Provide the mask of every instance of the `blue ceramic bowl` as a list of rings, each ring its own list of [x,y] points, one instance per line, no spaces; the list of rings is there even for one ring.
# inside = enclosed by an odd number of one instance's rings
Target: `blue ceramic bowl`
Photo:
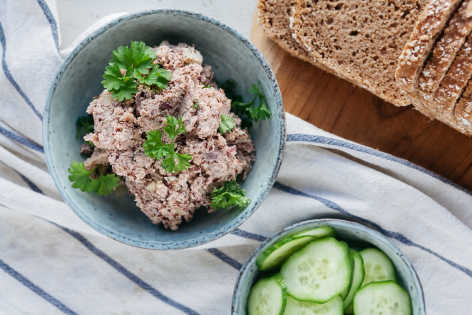
[[[44,115],[43,133],[47,162],[50,172],[62,196],[79,217],[100,233],[127,244],[150,249],[172,249],[192,247],[217,239],[240,225],[256,210],[270,190],[279,171],[285,140],[285,124],[281,94],[274,75],[261,54],[251,43],[229,27],[213,19],[194,13],[172,10],[155,10],[121,17],[100,28],[78,45],[64,63],[51,86]],[[204,57],[204,63],[212,66],[217,80],[221,82],[230,78],[238,82],[238,91],[246,98],[250,97],[247,91],[251,84],[260,82],[272,115],[271,119],[259,123],[251,131],[257,152],[256,162],[243,186],[252,200],[251,204],[243,211],[220,211],[210,214],[198,213],[190,223],[183,224],[178,231],[172,232],[150,223],[146,216],[139,211],[131,197],[125,193],[104,197],[81,192],[71,187],[67,170],[73,160],[83,160],[79,154],[80,143],[75,136],[75,120],[85,114],[85,110],[92,98],[100,93],[102,76],[113,49],[121,45],[127,45],[133,40],[143,41],[150,45],[156,45],[165,40],[175,43],[184,42],[195,45]]]
[[[255,262],[257,257],[267,248],[288,234],[310,228],[328,225],[334,229],[336,238],[344,241],[365,247],[370,246],[376,247],[383,251],[391,260],[395,266],[399,283],[410,293],[412,303],[413,315],[426,315],[423,291],[420,281],[415,270],[403,253],[384,236],[378,232],[361,224],[349,221],[337,219],[315,219],[301,222],[287,227],[261,245],[241,269],[240,274],[233,293],[232,311],[232,315],[247,315],[247,301],[250,290],[254,282],[260,275]]]

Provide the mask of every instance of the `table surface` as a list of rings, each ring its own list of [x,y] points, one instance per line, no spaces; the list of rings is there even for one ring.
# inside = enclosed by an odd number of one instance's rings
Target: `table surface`
[[[433,171],[465,187],[472,190],[472,139],[461,134],[437,121],[432,121],[410,107],[397,107],[384,101],[368,92],[289,55],[266,37],[260,25],[255,20],[251,33],[251,40],[267,59],[275,73],[282,92],[285,110],[312,123],[318,127],[342,137],[380,150],[408,160]]]

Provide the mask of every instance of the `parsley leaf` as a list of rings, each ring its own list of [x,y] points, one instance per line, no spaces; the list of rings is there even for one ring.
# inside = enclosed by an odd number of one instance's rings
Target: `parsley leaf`
[[[162,162],[161,164],[162,166],[167,172],[172,173],[177,173],[182,171],[190,167],[190,163],[189,163],[192,158],[192,156],[188,154],[184,154],[176,153],[173,149],[170,153]]]
[[[145,154],[151,157],[159,160],[167,156],[172,149],[169,144],[164,144],[162,141],[162,136],[160,130],[152,130],[147,133],[147,140],[144,142],[143,147]]]
[[[198,110],[200,105],[199,102],[199,100],[197,99],[195,100],[194,101],[193,106],[192,104],[193,109]]]
[[[119,101],[130,99],[137,93],[137,82],[150,86],[156,86],[161,89],[167,88],[168,82],[171,78],[171,72],[162,68],[159,64],[154,64],[153,59],[157,57],[155,53],[146,43],[133,41],[130,46],[120,46],[112,52],[112,58],[105,70],[102,83],[105,89],[111,92],[113,98]]]
[[[168,115],[166,118],[167,125],[163,128],[164,132],[168,135],[171,140],[173,140],[180,134],[184,134],[187,132],[186,131],[183,124],[182,118],[180,116],[178,119],[173,116]]]
[[[77,139],[81,139],[86,135],[90,133],[94,132],[94,123],[93,116],[91,115],[86,115],[88,116],[83,116],[78,118],[76,122],[76,135]]]
[[[246,208],[249,204],[251,200],[247,197],[245,191],[234,181],[230,181],[224,183],[221,187],[213,189],[211,196],[211,201],[210,206],[215,209],[242,209]]]
[[[139,82],[140,82],[149,86],[155,85],[159,88],[162,89],[166,89],[167,87],[168,82],[171,78],[171,72],[168,70],[161,68],[160,65],[153,65],[152,69],[148,75],[144,77],[140,76],[138,78]]]
[[[250,93],[254,95],[253,99],[248,102],[244,102],[241,96],[236,94],[235,90],[236,88],[236,82],[233,80],[228,80],[222,84],[221,87],[225,92],[226,96],[232,100],[231,108],[232,112],[233,112],[241,118],[243,128],[244,127],[251,127],[253,123],[260,120],[264,120],[270,118],[271,114],[270,110],[267,105],[266,98],[265,96],[257,84],[253,84],[249,90]]]
[[[102,82],[104,88],[111,92],[113,98],[121,102],[126,99],[131,99],[137,91],[137,86],[133,78],[131,78],[123,74],[125,71],[122,72],[118,64],[110,63],[107,67],[103,76],[104,80]]]
[[[152,130],[147,133],[147,138],[143,145],[144,153],[150,157],[161,160],[161,165],[168,173],[178,173],[190,167],[190,163],[192,156],[188,154],[183,154],[175,152],[175,143],[173,142],[177,136],[186,133],[181,116],[178,119],[173,116],[167,116],[166,120],[167,124],[163,129],[164,131],[169,137],[172,142],[168,144],[162,141],[162,134],[160,130]]]
[[[126,70],[126,74],[127,76],[136,78],[139,75],[143,75],[148,74],[149,70],[152,65],[152,59],[156,57],[156,55],[152,48],[148,46],[143,42],[139,42],[133,41],[130,46],[121,46],[116,49],[112,52],[113,56],[111,62],[118,65],[120,69]]]
[[[221,134],[224,134],[232,130],[235,126],[235,124],[231,116],[230,115],[222,114],[220,124],[218,130]]]
[[[69,179],[72,183],[72,188],[77,188],[84,192],[94,192],[102,196],[112,193],[115,189],[119,186],[120,180],[115,174],[101,175],[95,178],[91,177],[95,172],[95,170],[87,170],[85,167],[83,162],[81,163],[74,161],[68,170],[69,174]]]

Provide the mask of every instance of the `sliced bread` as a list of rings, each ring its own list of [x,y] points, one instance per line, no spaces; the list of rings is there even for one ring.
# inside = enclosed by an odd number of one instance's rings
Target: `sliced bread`
[[[432,0],[421,13],[415,26],[409,37],[398,60],[398,65],[395,74],[395,79],[403,90],[416,96],[418,77],[422,70],[426,60],[437,38],[442,32],[444,27],[460,3],[460,0]]]
[[[463,133],[467,135],[472,135],[472,80],[469,80],[468,84],[461,97],[456,105],[454,109],[454,119],[453,124],[450,124],[452,127]]]
[[[454,107],[467,85],[467,84],[472,76],[472,36],[469,36],[457,55],[449,70],[434,95],[433,102],[429,103],[428,110],[432,113],[432,117],[448,122],[453,117]]]
[[[265,33],[276,43],[292,55],[308,62],[312,62],[313,59],[309,56],[302,46],[293,38],[290,28],[290,20],[296,0],[259,0],[258,5],[258,17],[260,22],[263,27]]]
[[[458,10],[456,11],[437,41],[430,56],[427,60],[423,70],[420,75],[418,81],[418,88],[427,100],[430,95],[431,97],[439,87],[449,68],[452,64],[458,52],[463,45],[467,37],[472,30],[472,0],[464,0]]]
[[[348,80],[366,89],[387,101],[399,106],[410,105],[410,100],[406,94],[397,87],[394,75],[398,58],[408,39],[418,17],[428,0],[411,0],[389,1],[385,0],[367,1],[298,0],[293,18],[293,30],[296,38],[316,61],[331,69],[335,74]]]

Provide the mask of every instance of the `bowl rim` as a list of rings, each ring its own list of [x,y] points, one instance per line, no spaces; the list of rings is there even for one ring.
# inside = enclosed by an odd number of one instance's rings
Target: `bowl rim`
[[[195,12],[175,9],[152,9],[119,16],[101,26],[89,34],[79,43],[75,47],[60,66],[50,85],[43,114],[42,135],[47,167],[59,192],[69,206],[79,217],[84,222],[101,234],[128,245],[141,248],[162,250],[181,249],[198,246],[215,240],[231,232],[243,223],[255,212],[266,197],[274,184],[282,163],[286,140],[286,121],[281,92],[275,76],[268,63],[263,56],[251,42],[231,27],[213,18]],[[275,164],[269,179],[261,193],[254,202],[251,208],[247,208],[229,222],[212,232],[200,233],[196,238],[180,241],[137,240],[116,232],[109,228],[103,226],[87,216],[68,194],[60,184],[60,180],[53,163],[53,157],[50,150],[49,138],[50,114],[51,103],[59,81],[72,62],[89,43],[113,27],[123,22],[131,21],[149,15],[171,15],[188,17],[211,24],[225,31],[238,40],[246,47],[259,62],[263,68],[266,76],[271,83],[271,89],[275,97],[276,108],[280,108],[281,112],[272,116],[279,121],[281,133],[278,144],[279,148]]]
[[[240,295],[242,279],[247,273],[250,267],[255,264],[256,259],[263,250],[284,236],[299,228],[315,224],[315,226],[327,225],[332,226],[336,231],[336,226],[342,226],[354,230],[367,232],[379,241],[392,249],[397,254],[401,261],[407,268],[410,272],[413,280],[414,288],[418,293],[420,308],[422,313],[414,315],[426,315],[426,307],[423,287],[416,270],[407,257],[396,245],[385,236],[378,231],[368,226],[355,221],[345,219],[331,218],[322,218],[320,219],[311,219],[298,222],[285,227],[280,231],[265,240],[253,253],[247,260],[240,269],[238,277],[234,286],[232,299],[231,314],[234,315],[239,315],[236,311],[236,306],[240,303],[241,297]]]

